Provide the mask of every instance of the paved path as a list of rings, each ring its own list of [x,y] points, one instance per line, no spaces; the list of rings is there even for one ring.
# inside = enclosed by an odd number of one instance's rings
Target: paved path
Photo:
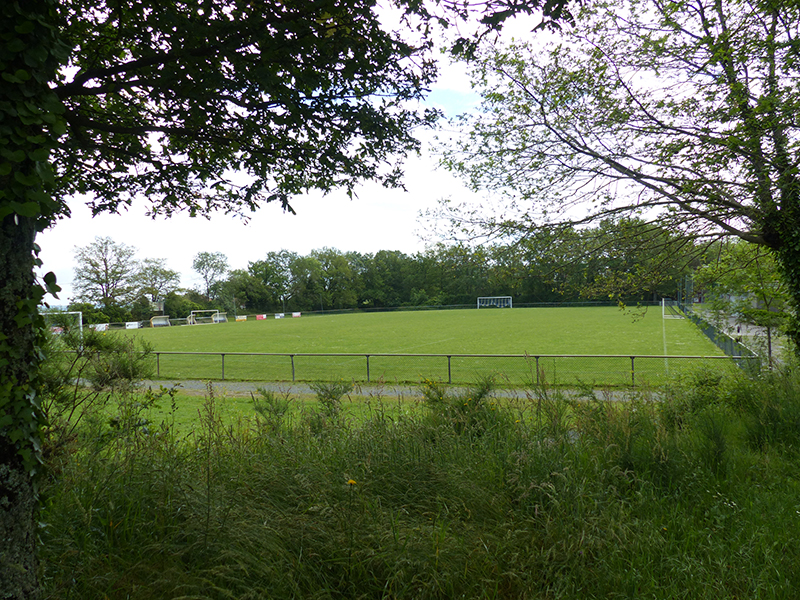
[[[288,394],[293,396],[316,395],[308,383],[238,381],[211,381],[215,394],[233,397],[248,397],[260,388],[280,394]],[[380,385],[363,383],[354,385],[353,395],[368,397],[409,398],[421,398],[420,385],[398,384],[388,384]],[[182,393],[193,395],[204,395],[207,391],[208,382],[200,380],[145,380],[140,383],[144,387],[158,388],[160,386],[169,387],[177,385]],[[528,393],[534,398],[534,390],[497,388],[493,391],[492,396],[503,398],[526,398]],[[630,400],[631,392],[624,390],[596,390],[595,394],[598,399]],[[580,395],[577,390],[560,390],[564,397],[575,397]],[[450,392],[458,393],[467,389],[459,387],[447,387]]]
[[[212,381],[214,393],[237,397],[248,397],[260,388],[282,394],[287,393],[293,395],[314,395],[314,392],[309,384],[303,383],[279,382],[229,381]],[[421,397],[419,386],[405,385],[392,385],[356,384],[353,394],[366,396],[409,397]],[[141,382],[141,386],[157,388],[160,386],[169,387],[177,385],[183,393],[202,395],[207,392],[208,382],[199,380],[146,380]]]

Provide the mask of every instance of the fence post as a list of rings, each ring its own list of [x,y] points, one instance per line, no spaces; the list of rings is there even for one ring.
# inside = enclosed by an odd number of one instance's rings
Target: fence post
[[[160,377],[160,353],[158,352],[156,352],[157,370],[157,377]]]
[[[367,383],[370,383],[370,366],[369,359],[370,357],[367,353],[366,358],[366,365]]]
[[[536,381],[537,387],[540,383],[539,362],[539,356],[535,356],[536,370]]]
[[[632,387],[635,387],[635,357],[631,355],[631,373]]]
[[[221,354],[222,375],[221,379],[225,381],[225,355],[226,354],[222,353]]]
[[[448,369],[448,383],[452,385],[451,366],[451,355],[447,355]]]
[[[295,381],[295,369],[294,356],[292,353],[290,356],[291,361],[292,379],[293,384]]]

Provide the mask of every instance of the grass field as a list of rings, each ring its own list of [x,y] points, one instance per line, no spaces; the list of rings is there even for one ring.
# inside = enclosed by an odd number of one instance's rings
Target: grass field
[[[88,419],[60,445],[47,445],[38,548],[43,597],[54,600],[271,599],[321,600],[358,599],[429,600],[592,599],[723,600],[796,598],[800,582],[799,496],[800,384],[796,368],[755,379],[704,377],[654,395],[640,390],[618,393],[625,401],[605,402],[602,394],[573,403],[557,390],[542,389],[534,400],[511,405],[497,400],[490,389],[444,390],[431,385],[418,409],[400,412],[376,400],[356,419],[329,404],[283,413],[277,403],[254,419],[237,419],[231,402],[210,395],[195,405],[194,417],[178,427],[142,410],[134,397],[119,397],[131,409],[111,424],[104,413]]]
[[[571,307],[567,308],[527,308],[508,310],[476,310],[362,313],[319,316],[139,330],[134,335],[149,342],[156,352],[210,352],[218,355],[209,356],[161,354],[158,358],[159,377],[181,379],[223,379],[229,379],[277,381],[334,379],[416,381],[427,378],[458,383],[473,381],[478,375],[495,374],[515,385],[535,379],[537,373],[551,383],[574,383],[575,379],[606,385],[626,385],[631,383],[660,382],[664,377],[697,365],[697,360],[673,359],[639,359],[632,380],[630,356],[721,356],[720,351],[687,320],[663,320],[659,309],[636,315],[611,307]],[[375,354],[452,355],[504,354],[537,356],[548,355],[623,355],[615,359],[579,358],[486,358],[405,356],[389,357]],[[241,356],[234,353],[319,354],[359,354],[353,357],[331,356]]]

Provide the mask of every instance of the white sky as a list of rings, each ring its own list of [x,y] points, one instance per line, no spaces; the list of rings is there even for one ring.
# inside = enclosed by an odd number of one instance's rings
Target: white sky
[[[434,207],[439,199],[447,197],[460,198],[469,193],[458,180],[445,171],[436,169],[437,159],[428,146],[434,132],[423,132],[423,155],[410,157],[405,165],[407,191],[385,189],[376,184],[366,183],[357,190],[358,197],[350,201],[344,192],[335,192],[328,195],[312,194],[295,198],[291,203],[297,214],[284,213],[279,205],[265,205],[246,223],[235,217],[215,213],[211,219],[193,218],[183,214],[154,220],[146,216],[146,203],[141,201],[122,214],[103,214],[93,218],[85,203],[76,197],[69,203],[72,215],[37,237],[43,262],[42,273],[53,271],[62,290],[58,299],[47,298],[51,306],[65,305],[71,300],[75,248],[90,244],[97,235],[137,248],[137,258],[164,258],[170,268],[182,274],[182,287],[197,287],[201,281],[192,268],[192,259],[199,251],[220,252],[226,255],[231,269],[246,268],[249,261],[259,260],[269,252],[285,249],[305,254],[316,248],[331,247],[343,251],[373,253],[382,250],[398,250],[410,254],[425,249],[425,243],[420,237],[423,228],[418,221],[420,211]],[[446,67],[427,102],[442,109],[449,117],[468,110],[478,102],[478,96],[471,90],[465,66]]]

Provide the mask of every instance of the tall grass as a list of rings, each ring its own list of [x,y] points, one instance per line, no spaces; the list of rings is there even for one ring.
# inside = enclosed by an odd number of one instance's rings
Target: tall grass
[[[84,421],[77,442],[62,456],[60,472],[45,483],[41,559],[48,598],[791,598],[800,584],[800,555],[797,444],[800,379],[789,370],[756,382],[724,380],[709,391],[707,373],[693,376],[658,394],[638,393],[608,398],[589,390],[573,400],[543,386],[512,403],[494,398],[491,380],[484,379],[462,393],[452,393],[435,382],[423,382],[425,410],[398,415],[380,398],[373,398],[367,418],[351,422],[337,408],[339,398],[350,390],[318,386],[319,409],[302,413],[284,410],[285,399],[265,392],[256,397],[257,417],[231,424],[220,417],[219,401],[210,387],[193,434],[179,437],[169,422],[141,426],[149,411],[143,404],[123,421],[140,425],[114,428],[99,420]]]

